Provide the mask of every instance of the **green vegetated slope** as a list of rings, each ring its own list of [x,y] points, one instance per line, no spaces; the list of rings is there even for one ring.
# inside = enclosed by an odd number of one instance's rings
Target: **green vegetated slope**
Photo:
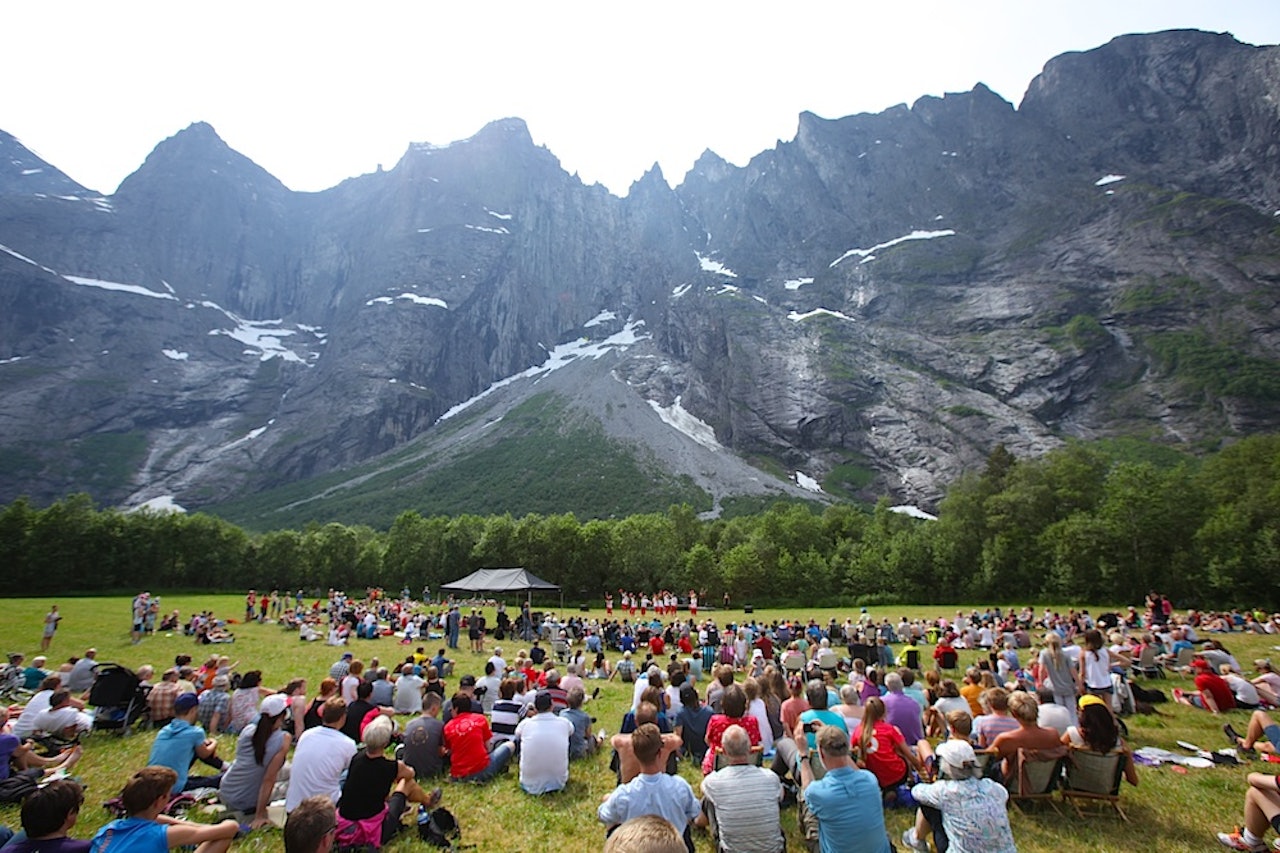
[[[417,510],[421,515],[571,513],[582,518],[606,518],[662,510],[673,504],[686,503],[700,511],[711,508],[711,498],[687,478],[673,476],[643,449],[608,437],[594,418],[552,394],[543,392],[520,404],[496,422],[485,423],[481,418],[460,419],[452,434],[484,432],[481,436],[429,447],[411,446],[368,465],[300,482],[204,509],[252,530],[300,528],[309,523],[336,520],[386,529],[405,510]]]

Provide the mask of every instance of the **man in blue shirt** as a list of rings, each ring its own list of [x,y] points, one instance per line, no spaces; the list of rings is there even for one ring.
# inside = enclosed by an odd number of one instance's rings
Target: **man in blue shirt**
[[[632,818],[644,815],[659,815],[681,831],[689,853],[694,851],[689,825],[701,812],[700,804],[689,783],[679,776],[667,775],[659,759],[663,745],[662,735],[654,723],[646,723],[639,726],[631,735],[633,749],[642,771],[631,781],[615,789],[598,808],[598,817],[610,830]]]
[[[198,788],[219,788],[222,776],[221,772],[211,776],[188,776],[191,765],[196,758],[221,771],[223,762],[216,756],[217,742],[207,737],[204,729],[195,723],[199,704],[198,697],[193,693],[184,693],[175,700],[175,718],[157,733],[148,761],[149,766],[162,766],[170,768],[178,775],[171,792],[175,794]]]
[[[892,850],[885,827],[880,789],[875,776],[871,772],[857,768],[850,756],[850,744],[848,734],[836,726],[821,725],[816,736],[820,759],[825,771],[823,778],[815,780],[810,762],[807,758],[800,763],[802,794],[809,821],[816,819],[820,853],[888,853]]]

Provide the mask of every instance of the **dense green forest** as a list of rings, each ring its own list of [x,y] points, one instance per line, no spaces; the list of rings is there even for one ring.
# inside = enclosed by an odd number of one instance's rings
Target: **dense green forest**
[[[332,523],[252,536],[230,522],[211,516],[99,510],[82,494],[40,509],[21,499],[0,511],[0,592],[11,595],[178,588],[283,588],[437,587],[480,567],[523,566],[564,588],[567,600],[597,603],[605,588],[699,590],[714,601],[727,589],[736,602],[851,604],[906,602],[1139,601],[1152,587],[1170,594],[1181,606],[1280,605],[1280,435],[1249,437],[1201,460],[1138,442],[1072,443],[1039,459],[1020,461],[998,447],[981,472],[963,477],[949,488],[936,521],[921,521],[890,511],[886,501],[870,510],[842,502],[822,508],[781,503],[753,516],[703,521],[689,505],[615,520],[583,520],[573,515],[423,517],[406,510],[387,531]]]

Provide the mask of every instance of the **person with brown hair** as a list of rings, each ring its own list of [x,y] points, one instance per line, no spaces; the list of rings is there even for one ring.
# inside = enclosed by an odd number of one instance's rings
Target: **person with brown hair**
[[[295,749],[286,799],[286,811],[290,812],[306,798],[316,795],[324,795],[336,803],[340,795],[342,774],[348,767],[357,750],[356,744],[341,731],[347,716],[347,708],[341,697],[334,695],[327,699],[321,711],[322,725],[308,729],[299,740]]]
[[[327,677],[320,682],[318,696],[313,699],[303,715],[303,721],[304,729],[310,729],[323,725],[321,714],[326,701],[336,695],[338,691],[338,683],[334,678]]]
[[[694,851],[689,825],[700,813],[700,806],[689,783],[681,777],[666,774],[660,758],[663,750],[663,736],[654,723],[643,723],[631,734],[632,750],[640,765],[640,774],[634,779],[617,787],[598,808],[598,817],[610,830],[630,819],[641,815],[656,814],[681,829],[689,853]]]
[[[705,737],[707,748],[702,764],[703,775],[709,774],[714,769],[715,751],[720,747],[723,734],[731,725],[738,725],[745,729],[750,737],[752,746],[758,745],[763,741],[757,720],[748,714],[748,701],[744,689],[735,682],[724,687],[721,700],[721,713],[714,714],[708,723]]]
[[[924,767],[923,759],[932,754],[927,740],[922,740],[917,748],[927,752],[925,756],[917,757],[899,730],[885,719],[886,711],[881,697],[872,697],[866,700],[863,719],[851,734],[852,743],[863,765],[875,775],[882,791],[889,793],[906,782],[911,770],[922,771]]]
[[[26,837],[1,846],[11,853],[85,853],[90,849],[91,841],[71,839],[68,834],[77,821],[84,799],[84,791],[79,783],[71,779],[59,779],[35,790],[24,801],[21,808],[21,824]]]
[[[335,806],[326,796],[313,796],[304,800],[288,816],[284,829],[284,853],[328,853],[334,846],[337,827]]]
[[[201,824],[173,818],[163,813],[178,779],[177,774],[169,767],[149,766],[134,773],[126,783],[120,797],[126,817],[115,820],[100,829],[92,840],[91,853],[105,853],[119,849],[150,853],[196,844],[195,853],[221,853],[229,849],[240,828],[235,820],[225,820],[215,824]]]

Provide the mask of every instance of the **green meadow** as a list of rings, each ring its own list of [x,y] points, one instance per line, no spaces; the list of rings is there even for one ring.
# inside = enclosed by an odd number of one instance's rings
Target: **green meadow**
[[[1122,791],[1128,824],[1108,812],[1082,821],[1065,807],[1010,812],[1015,840],[1022,851],[1197,851],[1218,848],[1213,833],[1239,823],[1248,765],[1176,773],[1167,767],[1139,767],[1140,786]],[[235,625],[236,643],[213,647],[198,646],[181,634],[154,636],[135,646],[129,642],[130,607],[128,597],[58,599],[64,619],[49,651],[51,665],[96,646],[99,661],[116,661],[135,668],[147,662],[162,670],[183,652],[200,661],[210,650],[229,654],[241,670],[262,669],[265,683],[280,686],[294,677],[306,677],[310,696],[340,652],[321,643],[304,644],[277,625]],[[536,799],[519,790],[516,768],[487,786],[445,786],[445,805],[459,818],[463,842],[480,851],[599,850],[604,833],[595,816],[596,805],[614,786],[607,753],[573,764],[567,790]],[[116,794],[131,771],[146,764],[153,732],[123,737],[97,731],[85,740],[85,755],[75,772],[88,786],[87,801],[73,836],[88,837],[109,818],[100,803]],[[1157,707],[1160,715],[1127,717],[1131,746],[1159,746],[1179,753],[1181,739],[1213,750],[1226,745],[1220,725],[1228,719],[1243,731],[1247,714],[1237,711],[1219,717],[1170,702]],[[53,599],[7,599],[0,627],[0,650],[38,654],[43,616]],[[161,610],[179,609],[185,619],[198,609],[212,609],[220,618],[240,618],[244,599],[238,595],[164,596]],[[604,683],[598,699],[586,706],[605,731],[615,733],[631,698],[631,685]],[[1254,658],[1269,656],[1280,638],[1234,634],[1223,637],[1225,645],[1247,668]],[[392,638],[351,642],[350,651],[367,663],[376,656],[385,665],[402,659],[407,649]],[[821,622],[858,615],[846,609],[756,610],[756,620],[815,617]],[[281,832],[267,828],[237,842],[234,850],[281,850]],[[934,616],[955,611],[955,606],[871,608],[873,617]],[[459,662],[450,688],[461,674],[482,672],[483,658],[461,648],[452,655]],[[804,850],[795,823],[795,808],[782,812],[790,851]],[[907,811],[889,811],[886,822],[895,841],[912,819]],[[406,834],[387,848],[391,851],[428,850],[413,834]],[[1174,686],[1191,687],[1188,679],[1176,677],[1149,682],[1169,695]],[[18,826],[18,807],[0,806],[0,823]],[[220,756],[233,758],[234,737],[220,736]],[[684,762],[680,771],[698,790],[700,772]],[[694,833],[699,852],[714,850],[706,833]],[[712,614],[722,622],[744,618],[740,611]],[[500,643],[510,661],[519,645],[508,641]],[[1254,763],[1251,768],[1267,772],[1274,765]],[[977,655],[962,653],[962,665]],[[603,618],[601,610],[584,615]]]

